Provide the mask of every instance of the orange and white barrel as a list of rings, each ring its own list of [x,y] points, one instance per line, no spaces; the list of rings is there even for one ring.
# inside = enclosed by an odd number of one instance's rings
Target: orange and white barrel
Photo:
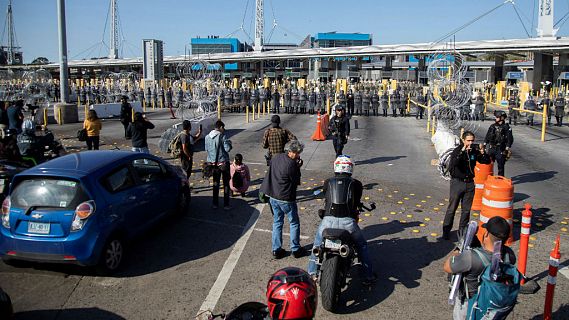
[[[479,228],[477,234],[478,238],[482,241],[482,236],[486,230],[480,226],[491,218],[497,216],[504,218],[510,225],[510,235],[506,243],[508,246],[512,244],[513,240],[513,234],[512,230],[513,222],[513,206],[514,190],[512,180],[499,176],[488,176],[488,177],[484,185],[484,190],[482,198],[482,209],[479,216]]]
[[[471,209],[472,210],[480,211],[482,208],[482,197],[484,190],[484,184],[489,176],[493,176],[493,166],[494,168],[493,162],[489,164],[482,164],[477,162],[474,171],[475,175],[474,179],[475,187],[475,192],[473,201]]]

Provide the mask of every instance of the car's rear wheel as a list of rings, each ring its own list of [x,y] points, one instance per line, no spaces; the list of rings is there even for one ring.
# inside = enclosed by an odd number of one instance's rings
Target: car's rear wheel
[[[97,273],[101,275],[108,275],[113,273],[118,270],[122,263],[125,251],[124,242],[118,237],[111,237],[107,242],[104,247],[98,264],[96,268]]]

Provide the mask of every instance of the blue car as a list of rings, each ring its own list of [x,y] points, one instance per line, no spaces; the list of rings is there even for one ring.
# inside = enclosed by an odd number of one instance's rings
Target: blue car
[[[189,210],[190,194],[187,178],[180,168],[171,165],[159,158],[149,154],[121,151],[88,151],[68,155],[52,160],[17,174],[12,181],[9,195],[2,203],[0,234],[0,255],[6,262],[12,259],[55,263],[71,263],[86,266],[95,266],[99,274],[110,274],[118,269],[124,257],[126,243],[135,236],[153,226],[162,218],[173,213],[185,213]]]

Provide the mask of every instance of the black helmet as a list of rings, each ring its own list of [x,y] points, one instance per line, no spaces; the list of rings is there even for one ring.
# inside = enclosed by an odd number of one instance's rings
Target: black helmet
[[[507,118],[507,116],[505,112],[504,111],[496,110],[494,112],[494,116],[497,118],[505,118],[503,119]]]

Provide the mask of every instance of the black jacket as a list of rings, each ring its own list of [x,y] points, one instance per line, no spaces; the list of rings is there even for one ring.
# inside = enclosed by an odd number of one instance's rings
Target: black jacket
[[[120,121],[123,123],[127,123],[132,122],[132,109],[131,105],[127,102],[128,103],[122,103],[121,106],[120,117]]]
[[[474,170],[477,161],[483,164],[490,164],[491,162],[489,155],[487,154],[482,155],[478,149],[473,149],[469,151],[462,151],[463,146],[462,142],[458,147],[455,148],[451,154],[449,164],[449,171],[452,177],[461,180],[469,181],[473,179],[475,174]]]
[[[325,194],[325,216],[344,217],[349,217],[357,220],[359,213],[358,208],[361,202],[361,198],[363,193],[363,185],[359,180],[351,178],[351,176],[347,174],[335,174],[335,178],[343,180],[348,180],[352,183],[349,186],[349,193],[346,204],[336,204],[332,203],[333,196],[330,194],[332,187],[330,178],[325,181],[323,187],[323,191]],[[344,197],[345,195],[340,196]]]
[[[132,138],[132,147],[139,148],[148,147],[147,138],[147,129],[154,129],[155,126],[149,121],[136,121],[131,123],[130,123],[127,129],[127,137]]]
[[[269,169],[262,183],[260,191],[270,197],[278,200],[292,202],[296,201],[296,195],[297,187],[300,183],[301,174],[300,172],[300,168],[295,160],[292,159],[285,153],[273,155]]]
[[[487,144],[498,147],[501,150],[505,150],[506,147],[510,149],[514,141],[511,127],[506,123],[501,124],[493,123],[489,128],[487,134],[485,138],[485,144]]]
[[[335,114],[330,120],[329,125],[329,129],[333,134],[349,136],[350,134],[350,127],[349,120],[345,115],[341,117],[337,117]]]

